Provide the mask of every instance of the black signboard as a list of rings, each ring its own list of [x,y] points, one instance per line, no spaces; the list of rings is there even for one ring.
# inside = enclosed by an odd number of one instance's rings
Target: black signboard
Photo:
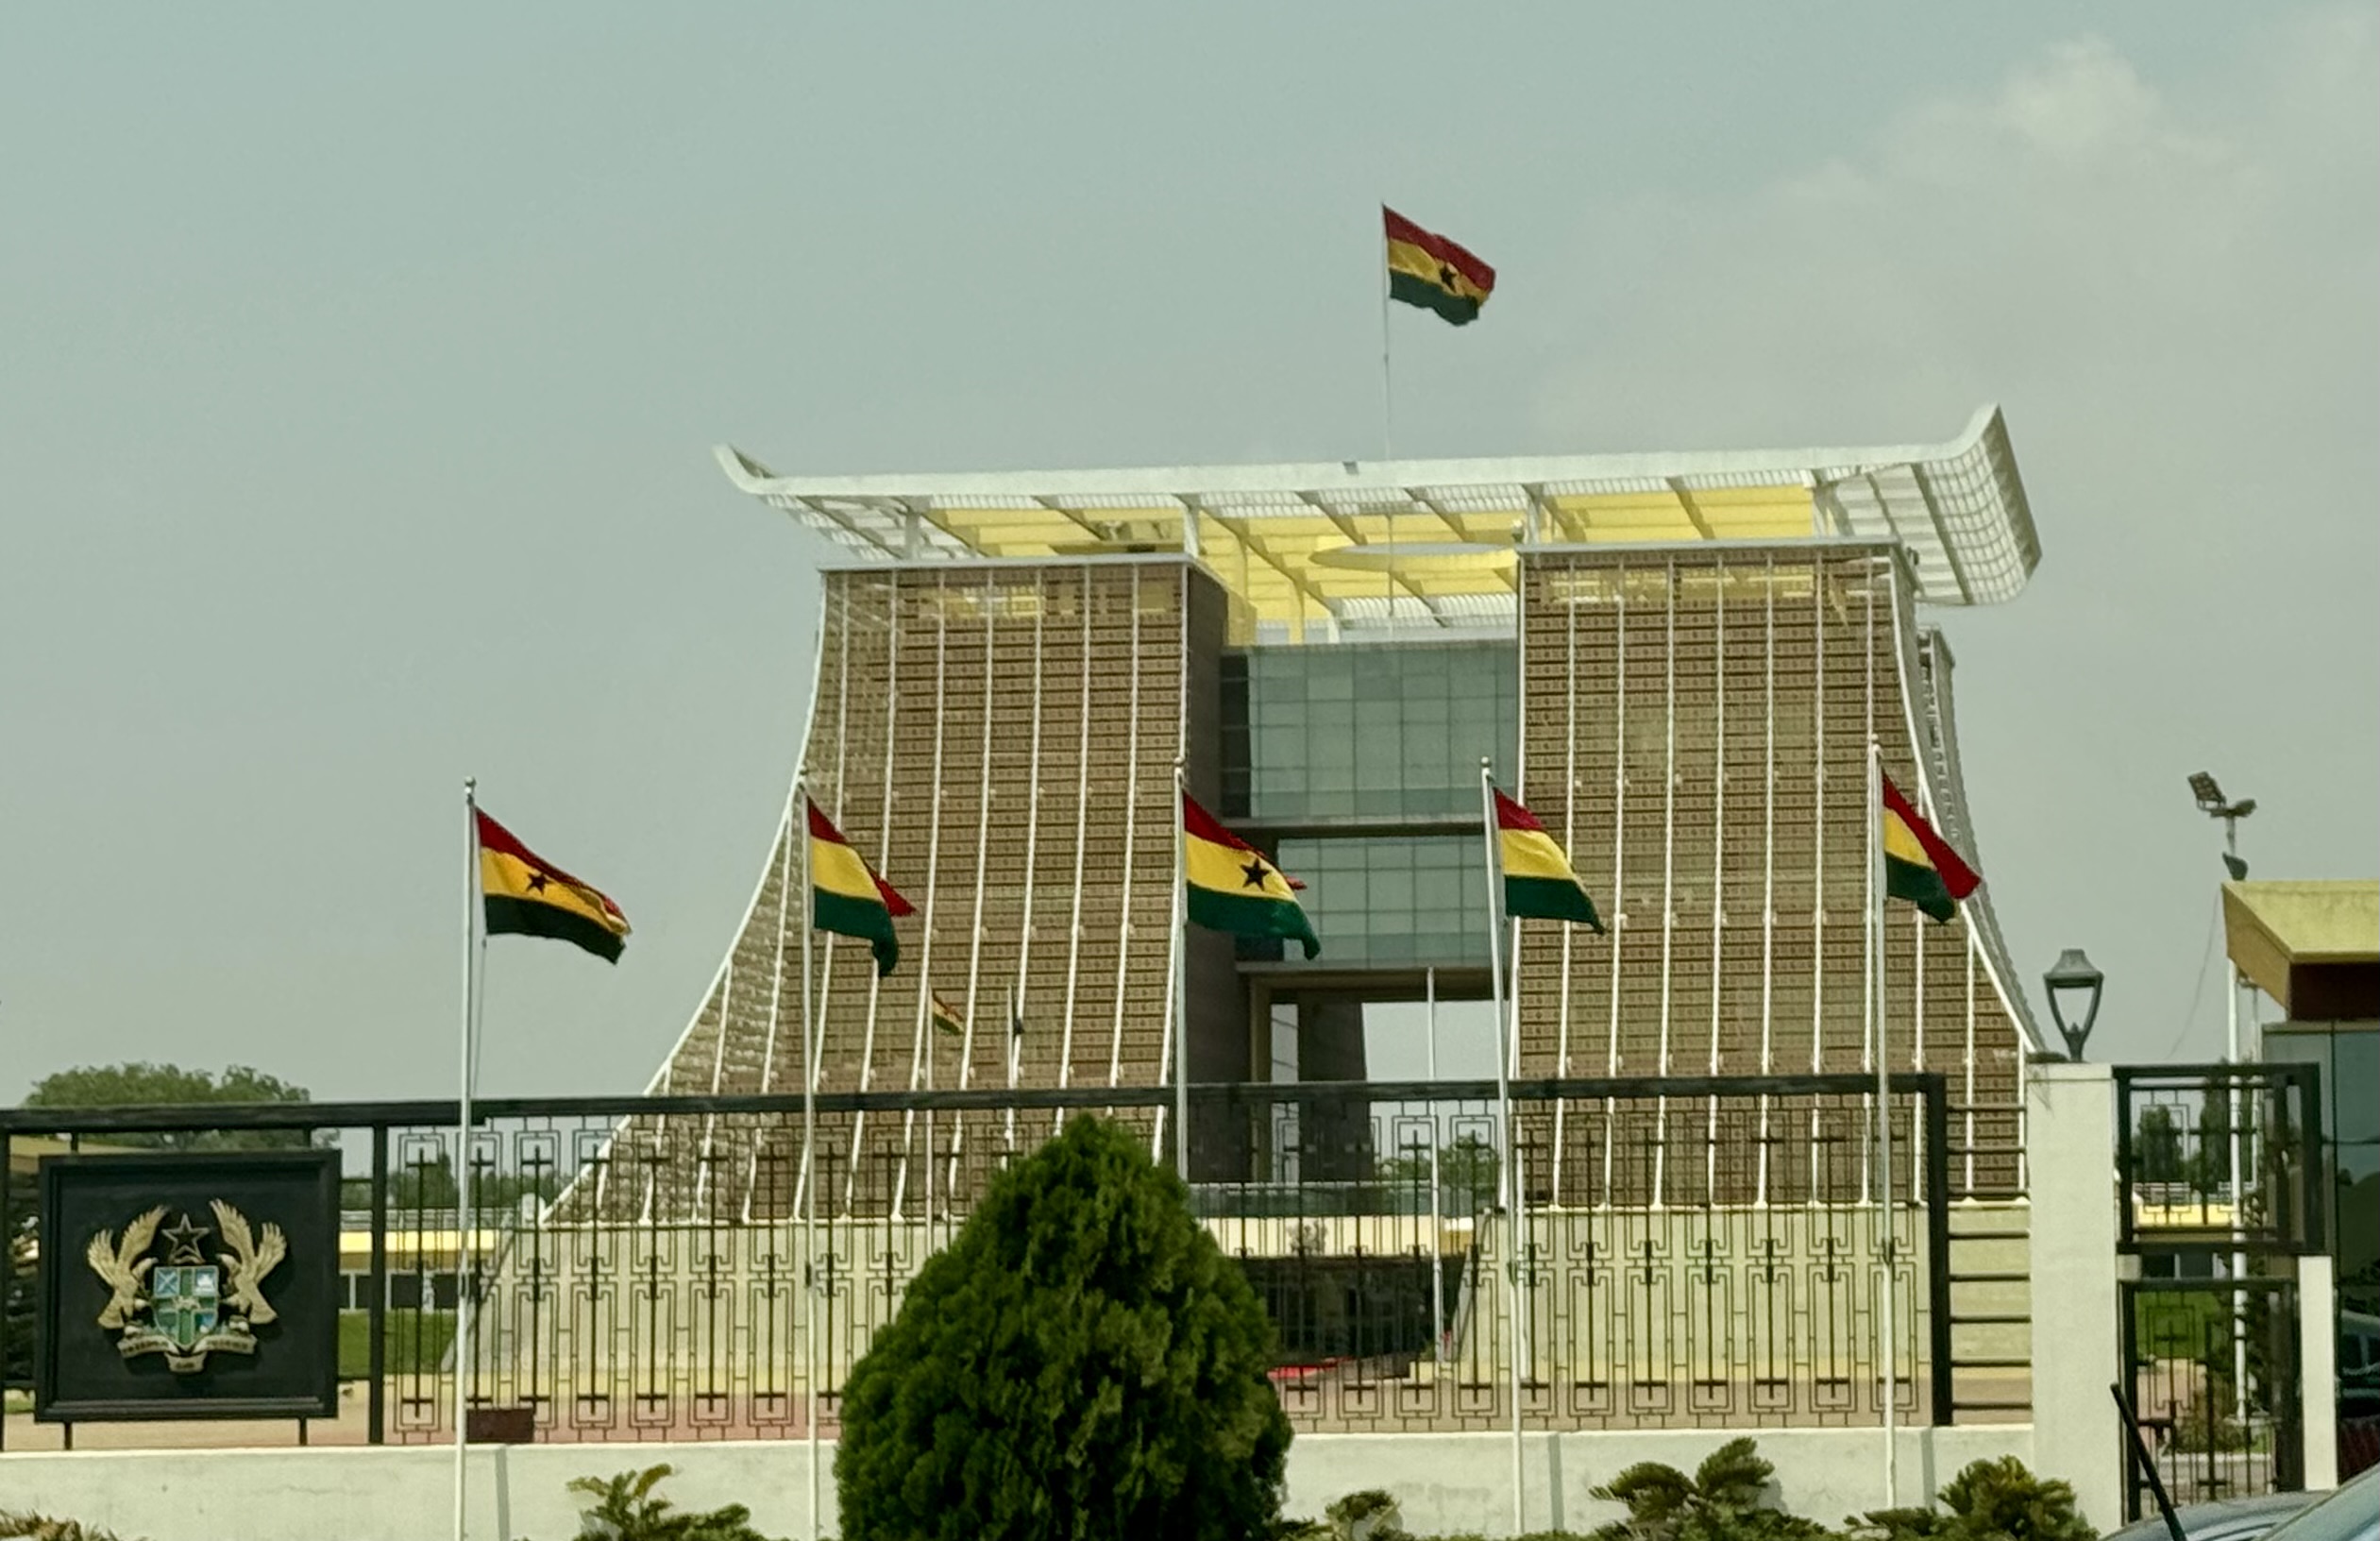
[[[338,1152],[310,1151],[62,1157],[41,1161],[41,1326],[36,1366],[36,1417],[44,1422],[336,1415]]]

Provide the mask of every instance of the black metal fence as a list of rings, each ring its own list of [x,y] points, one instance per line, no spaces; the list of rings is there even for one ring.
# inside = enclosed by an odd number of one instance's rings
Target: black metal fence
[[[1950,1126],[1943,1076],[1901,1074],[1892,1078],[1892,1206],[1883,1207],[1875,1083],[1863,1076],[1529,1082],[1513,1086],[1509,1128],[1492,1082],[1312,1083],[1192,1088],[1189,1124],[1192,1212],[1246,1272],[1278,1329],[1275,1386],[1299,1429],[1347,1431],[1502,1429],[1514,1417],[1537,1429],[1878,1424],[1888,1381],[1904,1423],[1950,1421]],[[478,1437],[559,1441],[796,1437],[836,1425],[837,1392],[928,1255],[950,1240],[987,1184],[1071,1117],[1107,1115],[1141,1131],[1165,1164],[1176,1160],[1172,1091],[1104,1090],[821,1095],[808,1161],[799,1096],[489,1099],[477,1103],[467,1160],[457,1162],[452,1102],[0,1112],[0,1156],[50,1145],[90,1153],[159,1144],[329,1143],[345,1153],[341,1416],[293,1432],[314,1443],[450,1440],[456,1375],[462,1376]],[[1,1359],[18,1386],[28,1343],[29,1185],[0,1194]],[[0,1432],[13,1444],[71,1442],[76,1431],[29,1423],[20,1412]],[[142,1442],[140,1426],[86,1427],[85,1441]],[[469,1343],[454,1343],[459,1291],[475,1302]],[[472,1225],[458,1226],[458,1166],[470,1185]]]
[[[2304,1485],[2299,1312],[2294,1260],[2326,1246],[2327,1211],[2321,1187],[2322,1122],[2318,1067],[2309,1064],[2258,1063],[2116,1068],[2120,1248],[2136,1260],[2137,1274],[2122,1289],[2122,1354],[2141,1442],[2127,1448],[2128,1516],[2149,1513],[2149,1475],[2139,1452],[2143,1448],[2174,1502],[2192,1502],[2296,1489]]]

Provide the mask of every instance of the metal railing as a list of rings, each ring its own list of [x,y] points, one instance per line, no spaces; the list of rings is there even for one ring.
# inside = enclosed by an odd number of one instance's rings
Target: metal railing
[[[1193,1087],[1189,1116],[1191,1212],[1247,1275],[1277,1328],[1276,1388],[1300,1430],[1376,1431],[1510,1428],[1516,1384],[1525,1426],[1548,1429],[1880,1424],[1887,1351],[1901,1422],[1951,1420],[1950,1126],[1941,1075],[1892,1076],[1895,1166],[1889,1245],[1877,1172],[1875,1083],[1863,1075],[1515,1082],[1508,1128],[1491,1082],[1311,1083]],[[343,1413],[299,1431],[312,1442],[401,1443],[449,1440],[456,1374],[487,1437],[568,1441],[798,1438],[814,1397],[831,1434],[840,1388],[927,1257],[950,1240],[990,1183],[1069,1118],[1099,1113],[1139,1129],[1161,1162],[1177,1160],[1169,1088],[820,1094],[814,1161],[803,1161],[799,1096],[480,1099],[467,1164],[475,1223],[457,1234],[453,1102],[0,1111],[0,1157],[29,1136],[89,1150],[157,1143],[317,1143],[344,1152]],[[19,1300],[33,1245],[25,1183],[0,1193],[0,1293]],[[0,1312],[0,1365],[25,1363],[22,1312]],[[460,1354],[452,1341],[456,1291],[472,1290],[477,1328]],[[74,1437],[19,1418],[0,1434],[18,1446]],[[1882,1343],[1884,1269],[1899,1281],[1891,1344]],[[85,1427],[87,1439],[138,1443],[140,1426]]]
[[[2204,1248],[2248,1252],[2319,1253],[2326,1246],[2325,1206],[2319,1186],[2323,1134],[2319,1067],[2311,1064],[2264,1063],[2113,1067],[2118,1103],[2118,1168],[2121,1191],[2119,1246],[2127,1251]]]

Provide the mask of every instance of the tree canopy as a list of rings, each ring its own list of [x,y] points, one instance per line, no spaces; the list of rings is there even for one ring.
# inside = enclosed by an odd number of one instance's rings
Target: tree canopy
[[[1086,1115],[1031,1157],[999,1177],[952,1245],[921,1268],[897,1313],[850,1376],[836,1468],[846,1541],[1239,1541],[1267,1533],[1276,1519],[1291,1430],[1268,1379],[1273,1327],[1239,1269],[1190,1214],[1182,1183],[1149,1160],[1146,1136]]]
[[[221,1104],[306,1103],[312,1100],[309,1090],[246,1065],[230,1065],[219,1074],[144,1060],[112,1065],[76,1067],[47,1075],[35,1084],[22,1104],[26,1108],[84,1109]],[[118,1146],[190,1149],[297,1146],[309,1143],[302,1130],[200,1130],[158,1132],[128,1131],[92,1137],[94,1142]]]

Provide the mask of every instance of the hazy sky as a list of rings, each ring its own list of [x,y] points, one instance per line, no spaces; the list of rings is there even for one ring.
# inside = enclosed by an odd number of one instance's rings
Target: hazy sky
[[[448,1092],[462,906],[460,779],[527,839],[615,892],[637,927],[616,970],[549,943],[498,941],[491,970],[487,1087],[504,1093],[641,1086],[700,998],[763,862],[803,723],[819,543],[730,489],[708,448],[728,439],[782,470],[957,469],[1373,455],[1377,442],[1378,202],[1463,238],[1502,275],[1479,326],[1399,317],[1400,453],[1444,455],[1882,443],[1950,437],[1983,401],[2004,404],[2047,554],[2017,602],[1940,617],[1953,642],[1981,858],[2024,973],[2082,943],[2110,975],[2098,1051],[2135,1058],[2219,1049],[2222,1002],[2206,959],[2218,840],[2183,783],[2201,767],[2262,804],[2244,835],[2259,876],[2370,876],[2380,865],[2380,10],[2159,4],[2128,6],[1547,7],[1465,14],[1433,7],[9,7],[0,14],[0,1098],[59,1066],[137,1057],[257,1064],[336,1097]]]

